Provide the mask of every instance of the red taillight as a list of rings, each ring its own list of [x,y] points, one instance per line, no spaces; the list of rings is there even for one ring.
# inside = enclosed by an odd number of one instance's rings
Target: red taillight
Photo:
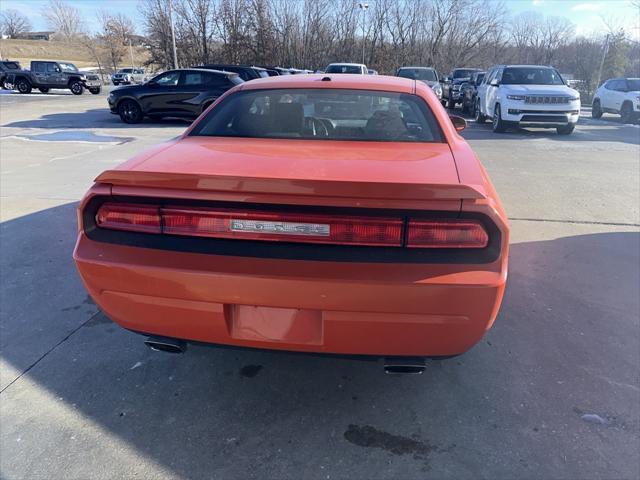
[[[469,220],[460,221],[456,220],[450,221],[426,221],[410,220],[408,224],[407,243],[407,247],[412,248],[485,248],[488,244],[488,234],[480,222]]]
[[[159,234],[236,239],[325,244],[400,247],[403,243],[405,221],[400,218],[392,218],[268,212],[225,209],[213,209],[172,206],[164,207],[143,204],[103,203],[96,215],[96,223],[99,228]],[[485,248],[488,244],[488,235],[482,224],[475,220],[421,220],[409,219],[406,223],[406,246],[410,248]]]
[[[161,209],[164,233],[179,235],[292,242],[355,245],[384,246],[401,246],[403,220],[391,218],[338,216],[222,210],[215,210],[169,207]]]
[[[161,219],[158,207],[149,205],[122,204],[116,203],[104,203],[97,212],[96,217],[96,225],[102,228],[150,233],[162,233],[161,226]]]

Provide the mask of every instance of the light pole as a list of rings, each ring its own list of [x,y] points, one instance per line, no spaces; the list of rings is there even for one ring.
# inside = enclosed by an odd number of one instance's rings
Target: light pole
[[[174,23],[173,19],[172,4],[172,0],[169,0],[168,4],[169,8],[169,17],[171,29],[172,44],[173,50],[173,54],[174,68],[178,69],[177,52],[175,38]]]
[[[369,8],[369,4],[364,2],[360,2],[358,5],[359,7],[362,11],[362,32],[363,36],[362,41],[362,64],[365,64],[365,46],[366,42],[365,23],[365,13],[368,8]]]

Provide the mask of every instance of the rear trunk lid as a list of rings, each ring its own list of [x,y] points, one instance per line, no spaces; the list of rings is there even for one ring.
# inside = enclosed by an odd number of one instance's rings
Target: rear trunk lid
[[[247,194],[264,194],[331,197],[347,197],[356,199],[423,200],[455,200],[484,198],[485,192],[480,185],[460,185],[454,158],[447,143],[428,143],[355,142],[205,137],[193,136],[168,143],[101,174],[95,181],[116,186],[189,190],[201,192],[227,192]]]

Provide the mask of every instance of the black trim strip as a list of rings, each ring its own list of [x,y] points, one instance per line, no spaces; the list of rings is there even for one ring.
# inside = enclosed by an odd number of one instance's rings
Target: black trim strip
[[[339,262],[398,263],[476,264],[491,263],[498,259],[501,251],[501,232],[488,216],[477,213],[464,213],[460,215],[447,211],[432,211],[424,212],[404,210],[305,206],[243,203],[122,196],[96,196],[89,201],[83,212],[83,224],[85,233],[89,239],[100,242],[172,251],[232,256]],[[96,224],[95,217],[100,205],[106,201],[111,202],[152,204],[163,206],[196,206],[214,208],[238,208],[248,210],[263,210],[303,213],[317,213],[341,215],[359,215],[387,217],[391,216],[416,219],[475,219],[481,222],[489,235],[489,244],[484,249],[460,249],[452,248],[422,249],[414,248],[307,244],[288,242],[274,242],[254,240],[223,239],[120,231],[99,228]]]

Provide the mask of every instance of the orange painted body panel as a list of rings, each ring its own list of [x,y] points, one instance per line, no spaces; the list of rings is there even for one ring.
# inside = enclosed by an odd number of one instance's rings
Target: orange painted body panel
[[[80,227],[74,257],[81,276],[91,296],[108,316],[125,328],[146,333],[219,344],[298,351],[349,354],[427,356],[460,354],[472,347],[493,324],[501,302],[507,277],[508,227],[505,214],[486,173],[465,141],[458,135],[431,89],[422,83],[398,78],[330,75],[332,82],[321,82],[322,74],[257,80],[230,90],[266,88],[336,88],[385,90],[419,95],[431,106],[448,143],[403,143],[186,137],[158,147],[100,175],[79,208]],[[321,261],[261,258],[169,251],[90,240],[83,230],[81,212],[95,195],[243,202],[271,205],[297,205],[451,212],[451,217],[473,212],[486,215],[501,233],[500,255],[490,263],[394,263]]]

